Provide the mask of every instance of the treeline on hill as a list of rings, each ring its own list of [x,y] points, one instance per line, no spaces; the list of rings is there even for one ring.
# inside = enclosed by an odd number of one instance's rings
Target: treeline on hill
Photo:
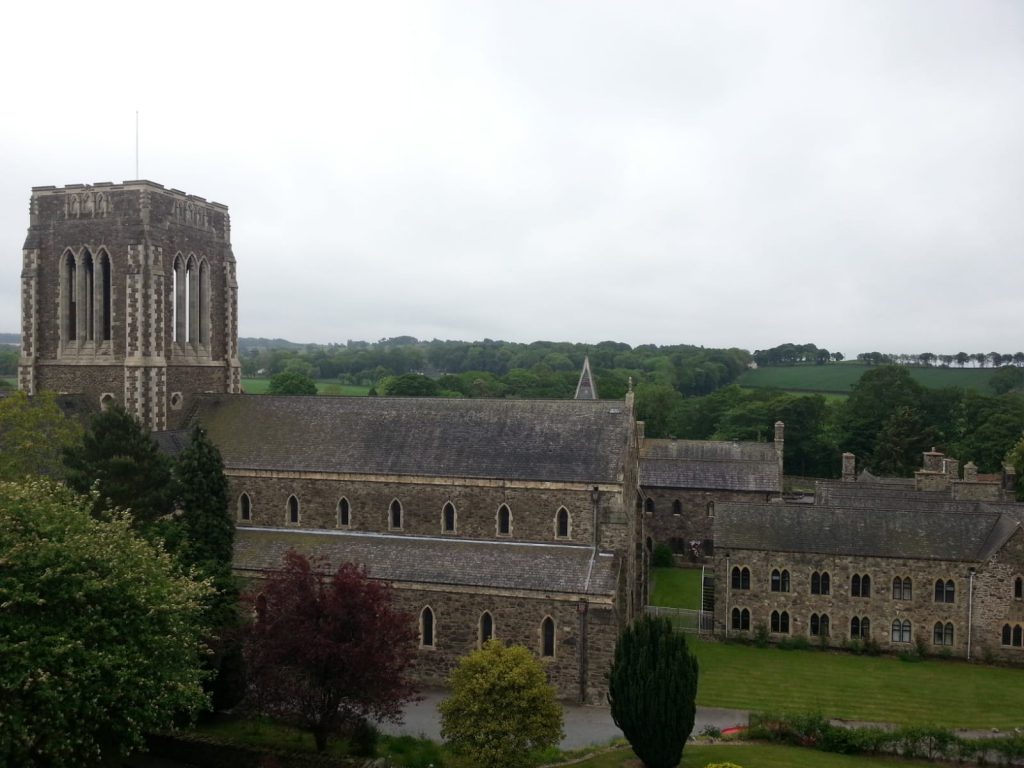
[[[488,340],[476,342],[446,341],[420,341],[412,337],[399,337],[374,343],[349,341],[346,345],[309,345],[301,349],[247,347],[242,355],[243,376],[270,376],[292,369],[316,379],[332,379],[344,384],[376,387],[380,394],[414,394],[477,397],[565,398],[573,394],[585,355],[589,355],[602,397],[621,398],[627,392],[629,379],[668,385],[683,395],[704,395],[735,381],[751,359],[747,351],[736,349],[710,349],[686,345],[633,347],[624,343],[605,341],[594,345],[540,341],[527,344]],[[423,384],[426,391],[407,392],[408,378],[397,387],[393,379],[409,374],[424,374],[437,385]]]
[[[888,354],[875,351],[859,353],[855,360],[868,365],[882,365],[889,364],[951,367],[955,365],[961,368],[971,365],[979,367],[1024,366],[1024,352],[1006,353],[991,352],[977,353],[936,354],[932,352]],[[801,344],[785,343],[769,349],[755,351],[752,356],[754,362],[759,366],[791,365],[812,363],[822,365],[832,362],[841,362],[845,359],[843,353],[833,352],[810,343]]]
[[[837,476],[842,452],[849,451],[857,455],[858,465],[880,475],[909,476],[921,463],[921,453],[934,447],[962,460],[975,462],[982,473],[1000,472],[1003,461],[1012,450],[1024,454],[1020,445],[1024,423],[1024,397],[1018,388],[994,396],[954,387],[937,389],[923,387],[911,378],[908,368],[889,364],[865,372],[846,400],[828,400],[820,395],[797,395],[769,389],[745,389],[731,384],[707,396],[686,398],[666,385],[641,384],[636,391],[638,418],[645,420],[647,436],[726,440],[772,440],[777,419],[785,422],[785,474],[808,476]]]

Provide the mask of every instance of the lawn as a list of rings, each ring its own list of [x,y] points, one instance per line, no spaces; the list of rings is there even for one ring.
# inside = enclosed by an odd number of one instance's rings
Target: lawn
[[[744,387],[755,388],[772,387],[797,393],[804,392],[847,394],[863,373],[873,368],[862,364],[845,362],[818,366],[812,365],[770,366],[744,372],[736,382]],[[913,367],[907,368],[912,378],[923,386],[932,388],[957,387],[976,390],[984,394],[992,394],[987,383],[998,368],[971,368]]]
[[[963,662],[933,659],[922,662],[906,662],[891,656],[869,657],[836,652],[783,650],[697,640],[692,644],[700,663],[699,705],[777,712],[819,712],[831,718],[955,728],[1010,728],[1024,726],[1024,669],[974,665]]]
[[[318,394],[325,395],[358,396],[366,396],[369,391],[369,387],[349,385],[343,385],[334,380],[316,380]],[[266,394],[269,387],[270,379],[266,378],[243,378],[242,387],[247,394]]]
[[[686,568],[664,567],[651,569],[652,587],[649,601],[651,605],[696,610],[700,608],[701,590],[701,568]]]
[[[680,768],[702,768],[711,763],[731,762],[746,768],[856,768],[863,765],[872,768],[915,768],[936,765],[932,763],[891,758],[837,755],[810,749],[770,745],[746,744],[716,744],[712,745],[690,745],[685,748]],[[624,748],[575,764],[575,768],[637,768],[639,764],[631,750]]]

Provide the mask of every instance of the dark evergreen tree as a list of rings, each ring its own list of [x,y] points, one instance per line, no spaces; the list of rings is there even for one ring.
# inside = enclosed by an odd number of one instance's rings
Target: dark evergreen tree
[[[698,680],[697,658],[689,651],[684,634],[674,632],[668,619],[644,616],[625,629],[619,637],[609,678],[608,700],[614,722],[623,732],[636,754],[647,768],[675,768],[679,764],[685,744],[694,726],[696,707],[695,703]]]
[[[207,643],[214,652],[207,662],[214,674],[208,682],[207,689],[213,694],[214,704],[218,709],[230,708],[244,696],[244,676],[241,664],[238,612],[239,593],[231,569],[235,525],[229,510],[229,488],[220,452],[199,425],[194,425],[188,446],[178,457],[174,467],[179,513],[171,524],[164,526],[169,549],[174,552],[183,567],[195,569],[201,577],[210,579],[215,589],[206,602],[204,616],[208,630]]]
[[[95,484],[99,493],[93,504],[93,515],[100,516],[114,508],[130,509],[136,528],[151,532],[155,523],[174,509],[174,498],[170,460],[160,452],[156,442],[138,420],[119,405],[113,405],[93,418],[80,444],[66,449],[64,455],[67,485],[81,493],[88,493]]]

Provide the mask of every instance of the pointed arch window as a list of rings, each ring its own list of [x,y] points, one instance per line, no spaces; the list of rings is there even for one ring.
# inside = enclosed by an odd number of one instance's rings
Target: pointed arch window
[[[894,577],[892,585],[892,598],[895,600],[912,600],[912,580],[908,577],[904,578],[898,577]]]
[[[239,496],[238,503],[238,509],[239,519],[243,521],[250,521],[252,518],[252,505],[250,496],[244,492]]]
[[[484,611],[480,618],[478,626],[478,645],[481,646],[494,637],[494,623],[491,615],[488,611]]]
[[[741,568],[737,566],[732,568],[731,577],[731,584],[733,589],[746,590],[750,590],[750,570],[746,567]]]
[[[111,264],[109,255],[105,250],[101,250],[98,255],[97,264],[96,290],[97,294],[96,302],[96,315],[97,341],[110,341],[112,337],[112,287]]]
[[[1022,626],[1018,624],[1013,626],[1005,624],[1002,629],[1002,634],[1001,641],[1002,645],[1020,648],[1024,645],[1024,633],[1022,633]]]
[[[185,264],[180,252],[173,260],[172,273],[172,341],[183,344],[187,338],[187,284]]]
[[[678,516],[682,514],[682,504],[679,499],[675,499],[672,504],[672,513],[674,516]]]
[[[571,530],[570,519],[570,514],[564,506],[559,508],[556,514],[556,537],[561,538],[569,538]]]
[[[788,570],[773,569],[771,573],[771,578],[770,591],[775,592],[790,592],[790,574]]]
[[[714,501],[708,501],[706,507],[707,518],[713,518],[715,514],[715,506]]]
[[[652,514],[655,512],[655,502],[653,498],[647,497],[644,504],[645,512]]]
[[[337,510],[337,519],[339,527],[349,527],[351,511],[350,504],[347,498],[344,497],[339,500]]]
[[[811,594],[830,595],[830,576],[828,572],[820,572],[814,571],[811,577]]]
[[[62,342],[66,346],[73,346],[78,340],[78,304],[79,278],[76,257],[70,249],[64,252],[61,263],[60,286],[61,297],[60,312],[60,326]]]
[[[434,614],[431,608],[428,606],[423,608],[420,615],[420,647],[433,648],[435,644],[434,636],[435,624]]]
[[[774,633],[788,634],[790,630],[790,618],[787,611],[773,611],[770,617],[770,631]]]
[[[951,580],[944,580],[940,579],[935,581],[934,601],[938,603],[955,603],[955,583]]]
[[[733,608],[731,615],[731,626],[733,630],[744,631],[749,630],[750,626],[750,613],[748,609]]]
[[[912,627],[910,620],[902,620],[896,619],[892,622],[891,629],[891,641],[894,643],[911,643]]]
[[[290,495],[287,502],[288,522],[291,524],[298,524],[300,520],[300,510],[299,501],[295,495]]]
[[[810,618],[810,636],[827,637],[830,633],[830,620],[827,614],[820,614],[813,613]]]
[[[391,503],[389,511],[389,528],[393,530],[401,530],[403,526],[403,512],[401,503],[395,498]]]
[[[868,617],[859,617],[855,616],[851,619],[850,632],[850,637],[854,639],[870,639],[870,621]]]
[[[943,623],[941,622],[936,622],[933,628],[933,644],[937,645],[950,646],[954,645],[954,625],[950,622]]]
[[[1017,576],[1014,582],[1014,598],[1018,600],[1024,599],[1024,578]]]
[[[452,533],[456,532],[457,520],[456,510],[453,504],[449,501],[444,506],[442,510],[442,531],[445,533]]]
[[[503,504],[499,506],[497,517],[497,534],[503,536],[511,535],[511,512],[508,504]]]
[[[545,617],[541,624],[541,653],[542,657],[553,658],[555,655],[555,625],[554,620],[550,617]]]

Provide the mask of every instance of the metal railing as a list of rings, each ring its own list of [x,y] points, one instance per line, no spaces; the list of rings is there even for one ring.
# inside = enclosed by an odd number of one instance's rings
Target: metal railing
[[[713,613],[709,611],[653,606],[645,606],[645,614],[652,616],[669,618],[675,630],[695,634],[711,634],[713,630]]]

